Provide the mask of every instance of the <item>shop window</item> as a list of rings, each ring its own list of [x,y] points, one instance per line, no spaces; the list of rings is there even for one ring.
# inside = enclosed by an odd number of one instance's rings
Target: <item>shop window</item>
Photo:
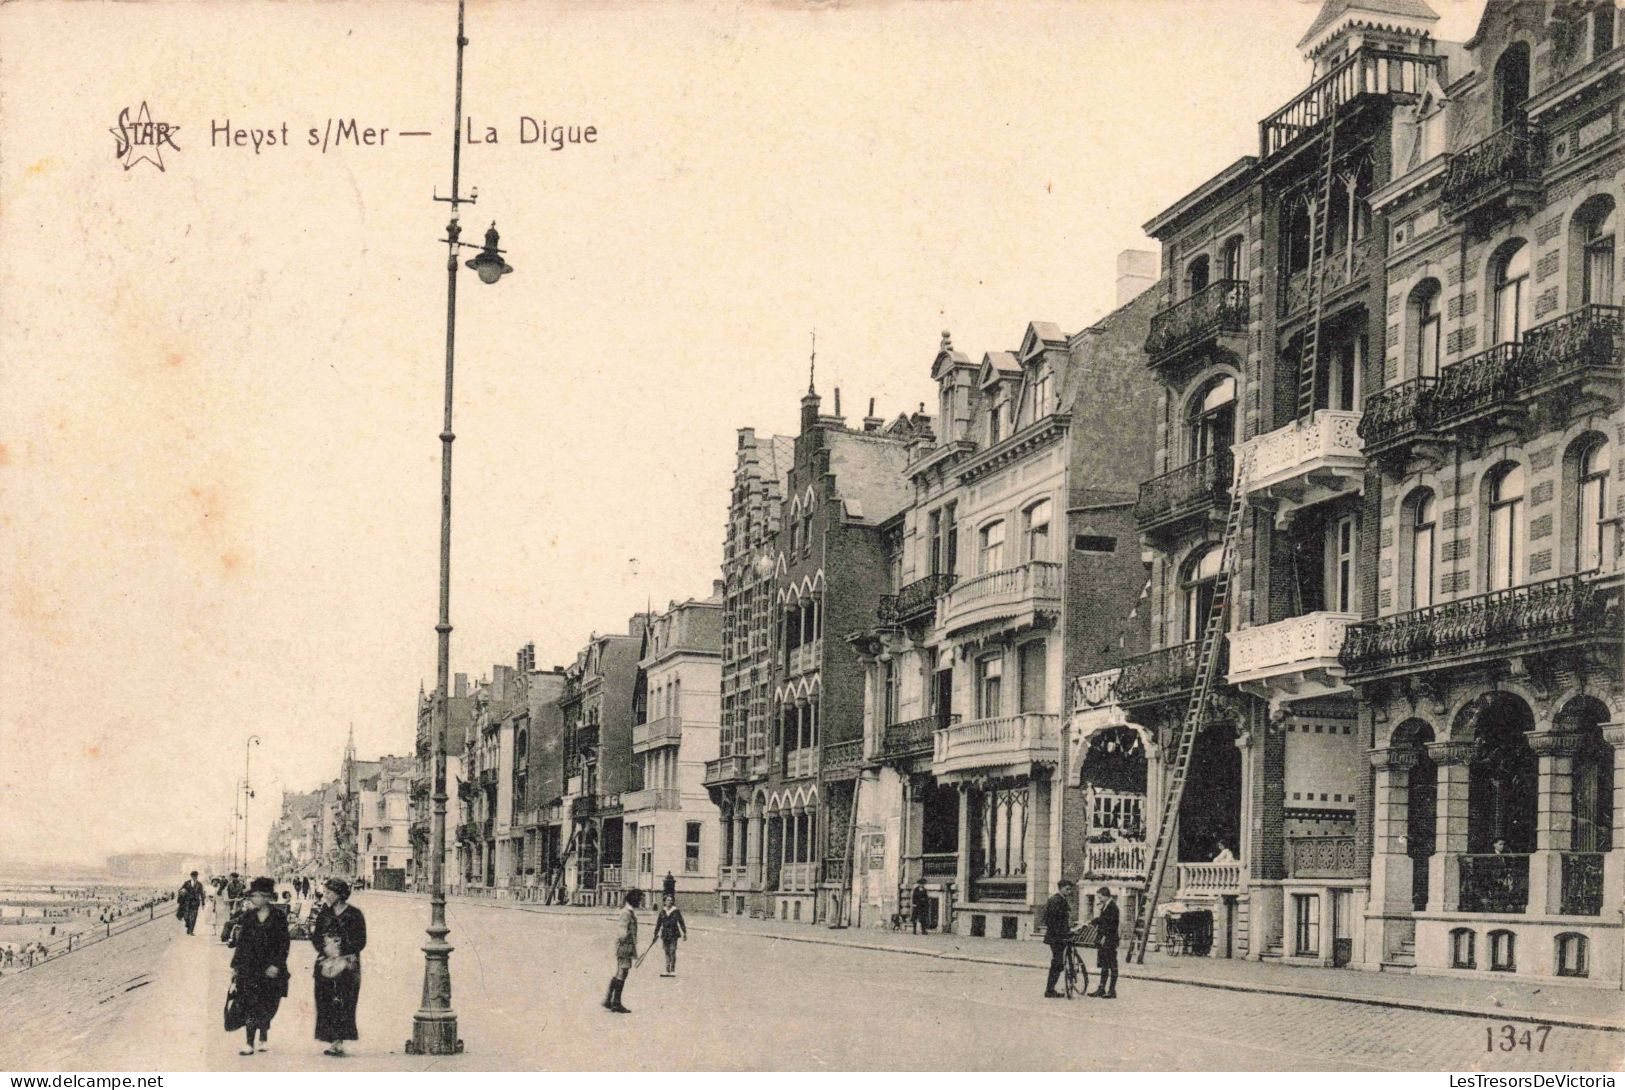
[[[1488,938],[1491,971],[1506,972],[1515,972],[1515,933],[1498,929],[1489,933]]]
[[[1466,928],[1456,928],[1449,933],[1452,968],[1465,969],[1476,969],[1475,946],[1475,932]]]
[[[1563,977],[1588,977],[1588,943],[1585,936],[1577,933],[1565,933],[1557,936],[1555,940],[1555,953],[1556,975]]]

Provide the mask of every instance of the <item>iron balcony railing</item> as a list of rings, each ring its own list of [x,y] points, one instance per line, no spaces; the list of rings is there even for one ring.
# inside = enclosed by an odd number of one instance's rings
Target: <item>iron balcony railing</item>
[[[1358,430],[1368,455],[1391,449],[1425,433],[1444,433],[1496,410],[1521,404],[1528,398],[1594,374],[1620,369],[1625,307],[1591,303],[1527,331],[1521,342],[1500,344],[1443,368],[1438,377],[1416,378],[1368,396]]]
[[[1197,661],[1200,647],[1198,640],[1155,650],[1129,659],[1122,668],[1113,687],[1113,693],[1120,704],[1140,704],[1165,699],[1189,692],[1195,686]],[[1218,650],[1217,675],[1221,677],[1228,672],[1228,638],[1220,642]]]
[[[884,734],[883,753],[886,758],[902,758],[931,753],[933,747],[934,731],[959,723],[962,718],[958,715],[938,716],[932,715],[886,726]]]
[[[1441,67],[1444,58],[1361,48],[1312,84],[1303,92],[1260,122],[1260,157],[1266,159],[1290,148],[1301,138],[1312,132],[1334,112],[1364,95],[1421,94],[1435,70]]]
[[[1134,514],[1141,532],[1174,522],[1194,513],[1226,504],[1233,477],[1233,459],[1230,450],[1223,450],[1186,464],[1141,484]]]
[[[935,573],[907,584],[896,595],[882,595],[877,611],[877,620],[883,624],[897,624],[922,619],[934,613],[937,597],[947,593],[957,580],[957,576],[949,573]]]
[[[1452,155],[1447,168],[1442,189],[1443,201],[1457,213],[1466,211],[1520,183],[1538,183],[1545,161],[1545,145],[1538,127],[1520,117],[1466,150]]]
[[[1177,351],[1199,344],[1220,333],[1246,331],[1250,320],[1250,296],[1248,283],[1240,280],[1219,280],[1154,315],[1151,320],[1145,350],[1154,362]]]
[[[1339,659],[1350,678],[1404,671],[1477,654],[1504,656],[1529,645],[1588,636],[1619,638],[1619,587],[1594,583],[1583,576],[1565,576],[1349,625]]]
[[[1461,912],[1488,913],[1521,913],[1526,910],[1529,892],[1529,856],[1508,854],[1481,854],[1459,856],[1460,891],[1458,908]]]
[[[1580,853],[1569,852],[1561,855],[1561,897],[1560,912],[1564,915],[1596,916],[1601,914],[1604,900],[1604,854],[1596,852]]]
[[[863,742],[861,738],[826,744],[824,748],[823,765],[824,772],[829,775],[840,775],[853,772],[863,764]]]

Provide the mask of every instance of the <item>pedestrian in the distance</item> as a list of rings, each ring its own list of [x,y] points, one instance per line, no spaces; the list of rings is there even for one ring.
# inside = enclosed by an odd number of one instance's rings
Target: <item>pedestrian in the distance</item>
[[[686,941],[686,923],[680,909],[676,906],[674,897],[667,895],[660,909],[655,922],[655,930],[663,946],[666,960],[666,968],[663,977],[671,977],[676,976],[677,944],[680,939]]]
[[[1108,887],[1101,887],[1097,892],[1097,899],[1103,904],[1095,916],[1097,943],[1097,966],[1100,980],[1091,996],[1102,998],[1116,998],[1116,986],[1118,975],[1117,948],[1119,943],[1120,921],[1119,910],[1112,892]]]
[[[923,934],[929,931],[929,898],[923,876],[917,880],[911,892],[911,934]]]
[[[1054,990],[1064,968],[1066,950],[1071,939],[1071,909],[1069,895],[1076,885],[1071,879],[1063,878],[1058,882],[1058,891],[1048,899],[1043,911],[1044,941],[1051,949],[1051,958],[1044,997],[1049,998],[1063,998],[1062,994]]]
[[[245,1016],[244,1029],[247,1042],[240,1055],[254,1055],[257,1035],[261,1052],[268,1050],[268,1030],[287,991],[287,962],[289,943],[286,919],[274,906],[275,885],[270,877],[258,877],[248,887],[245,907],[239,919],[236,947],[231,961],[233,986],[236,990],[239,1008]]]
[[[663,899],[669,898],[674,900],[676,895],[677,883],[675,877],[669,869],[662,882],[662,895]]]
[[[189,878],[181,887],[177,898],[179,914],[185,925],[187,935],[193,935],[198,913],[205,897],[205,888],[198,879],[198,871],[192,871]]]
[[[312,925],[311,938],[317,953],[314,980],[314,994],[316,1013],[315,1038],[330,1043],[324,1054],[331,1056],[344,1056],[344,1041],[358,1039],[356,1013],[361,983],[360,954],[367,942],[365,919],[360,910],[347,902],[351,892],[348,882],[338,878],[327,879],[323,891],[324,904]]]
[[[640,891],[628,888],[623,895],[623,904],[616,917],[616,936],[615,949],[616,971],[610,982],[602,1007],[617,1013],[631,1013],[622,1002],[624,985],[637,953],[638,927],[635,909],[640,899]]]

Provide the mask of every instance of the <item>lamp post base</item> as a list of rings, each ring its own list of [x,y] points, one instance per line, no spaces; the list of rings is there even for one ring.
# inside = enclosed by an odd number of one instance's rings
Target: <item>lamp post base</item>
[[[456,1014],[451,1011],[418,1011],[414,1017],[412,1037],[405,1042],[405,1053],[415,1055],[454,1055],[464,1052],[464,1043],[458,1036],[458,1026]]]
[[[426,956],[422,1006],[414,1015],[412,1037],[405,1043],[405,1052],[415,1055],[450,1055],[463,1053],[463,1042],[458,1036],[457,1014],[451,1008],[451,985],[449,967],[449,956],[453,949],[444,939],[446,932],[445,925],[438,920],[429,928],[431,939],[422,948]],[[442,910],[443,901],[436,904],[436,908]]]

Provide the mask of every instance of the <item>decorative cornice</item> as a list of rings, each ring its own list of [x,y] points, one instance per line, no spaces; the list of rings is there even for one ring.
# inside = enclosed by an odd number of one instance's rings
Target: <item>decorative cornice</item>
[[[1580,733],[1573,731],[1535,731],[1527,735],[1528,745],[1537,756],[1564,756],[1574,754],[1581,745],[1582,737]]]
[[[1394,771],[1407,770],[1415,767],[1419,759],[1419,754],[1416,748],[1407,746],[1376,749],[1369,751],[1370,764],[1376,769]]]
[[[1431,759],[1438,765],[1463,765],[1469,763],[1474,751],[1474,743],[1470,741],[1443,741],[1426,744],[1426,749]]]
[[[1065,437],[1069,429],[1071,413],[1054,413],[1031,425],[981,454],[959,470],[960,483],[966,484],[1020,458],[1042,446]]]

